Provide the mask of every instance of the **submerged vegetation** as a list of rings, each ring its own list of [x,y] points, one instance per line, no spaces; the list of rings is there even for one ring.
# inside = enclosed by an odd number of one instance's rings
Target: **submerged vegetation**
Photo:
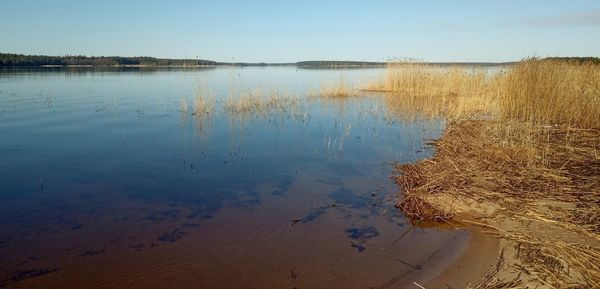
[[[418,64],[394,64],[389,67],[386,79],[371,88],[389,92],[385,97],[387,103],[403,116],[444,117],[450,121],[445,133],[435,144],[436,152],[433,158],[416,163],[398,165],[394,179],[404,192],[397,206],[415,221],[455,221],[480,226],[501,236],[503,248],[496,267],[476,288],[529,288],[538,286],[556,288],[600,288],[600,152],[600,65],[595,62],[553,59],[527,59],[507,69],[493,72],[458,67],[447,69]]]

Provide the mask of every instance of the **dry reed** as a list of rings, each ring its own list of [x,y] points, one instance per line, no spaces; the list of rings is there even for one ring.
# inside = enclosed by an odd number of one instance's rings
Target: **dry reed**
[[[600,155],[600,66],[588,63],[553,60],[527,59],[504,72],[492,74],[462,70],[433,68],[425,65],[390,66],[388,76],[379,89],[390,91],[386,102],[400,113],[447,117],[450,122],[443,136],[434,143],[436,152],[433,158],[416,163],[398,165],[394,179],[404,192],[397,206],[414,220],[439,221],[457,220],[481,225],[488,229],[492,229],[514,247],[512,258],[497,269],[521,273],[513,279],[503,280],[493,272],[474,288],[524,288],[537,285],[554,288],[600,288]]]
[[[596,128],[600,126],[600,65],[589,62],[576,62],[556,60],[547,60],[529,59],[515,66],[503,79],[499,101],[503,118],[507,119],[551,125],[564,125],[580,128]]]
[[[600,286],[600,267],[595,262],[600,256],[600,205],[600,159],[598,155],[600,140],[600,131],[550,128],[540,127],[537,134],[531,136],[529,125],[514,123],[507,134],[505,122],[473,120],[451,124],[441,139],[435,142],[436,153],[433,159],[411,164],[399,165],[395,181],[404,189],[404,196],[397,205],[415,220],[434,221],[456,219],[484,218],[487,223],[515,223],[498,233],[521,246],[520,262],[528,266],[528,272],[557,287],[577,283],[596,286]],[[559,236],[580,236],[593,242],[563,240]],[[520,139],[523,134],[532,138],[524,143]],[[546,228],[539,232],[540,227]]]
[[[471,68],[460,66],[444,67],[415,63],[394,63],[389,65],[385,79],[381,82],[373,84],[367,89],[371,91],[380,91],[389,92],[384,96],[387,106],[400,115],[410,117],[437,117],[441,116],[451,119],[470,117],[489,117],[497,114],[496,105],[497,99],[496,97],[502,74],[491,74],[484,68]]]
[[[225,110],[232,117],[244,118],[274,116],[288,116],[296,118],[307,115],[303,108],[303,101],[299,97],[290,95],[285,95],[278,91],[274,91],[265,93],[258,89],[253,91],[245,91],[237,96],[232,96],[227,99],[224,106]]]
[[[358,95],[358,91],[351,86],[347,84],[345,80],[343,75],[340,75],[340,78],[337,84],[327,85],[321,86],[318,93],[311,92],[307,93],[310,98],[331,98],[335,99],[340,98],[345,98]]]
[[[495,118],[549,125],[563,125],[580,128],[600,128],[600,65],[589,62],[577,62],[531,58],[503,70],[491,71],[485,68],[455,66],[450,68],[418,63],[393,63],[389,65],[385,79],[370,86],[368,90],[388,92],[385,97],[386,104],[400,114],[405,115],[442,116],[450,119]]]
[[[194,99],[192,115],[200,118],[211,117],[214,113],[216,109],[216,100],[214,96],[199,94]]]
[[[189,106],[186,98],[185,97],[181,99],[180,104],[180,111],[183,115],[187,115],[189,111]]]

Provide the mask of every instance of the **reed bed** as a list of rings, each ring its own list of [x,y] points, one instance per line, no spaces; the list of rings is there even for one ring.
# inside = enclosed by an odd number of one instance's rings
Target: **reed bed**
[[[190,105],[187,98],[183,97],[180,102],[181,122],[181,126],[185,125],[187,118],[191,116],[195,121],[197,129],[200,131],[204,130],[210,123],[210,121],[215,114],[216,110],[217,102],[215,95],[211,93],[205,88],[202,89],[197,89],[196,93],[192,101],[192,104]]]
[[[391,66],[387,77],[379,89],[390,91],[388,104],[404,115],[417,114],[449,118],[449,124],[443,136],[431,144],[437,149],[433,158],[410,164],[399,164],[393,178],[404,192],[397,205],[413,221],[427,221],[458,222],[479,226],[500,236],[503,240],[503,252],[495,269],[473,288],[600,288],[600,151],[600,66],[590,63],[555,60],[527,59],[506,71],[487,74],[476,71],[455,71],[456,68],[434,71],[426,65],[400,67]],[[461,98],[471,101],[455,101]],[[416,72],[412,77],[408,71]]]
[[[469,68],[460,66],[450,67],[444,67],[415,63],[394,63],[389,66],[384,80],[371,85],[367,90],[389,92],[384,96],[387,106],[400,115],[408,117],[445,117],[451,119],[455,119],[467,117],[491,117],[497,115],[497,95],[501,81],[501,73],[491,75],[486,68]]]
[[[600,65],[590,62],[579,62],[555,60],[546,60],[530,59],[514,67],[510,73],[503,76],[499,100],[503,118],[514,120],[551,125],[566,125],[570,127],[585,128],[596,128],[600,126]]]
[[[300,97],[284,94],[278,91],[264,92],[258,89],[251,91],[245,91],[237,96],[231,96],[225,101],[224,108],[227,113],[232,117],[241,118],[245,118],[273,116],[287,116],[295,118],[305,117],[307,113],[304,108],[304,101]]]
[[[180,110],[182,117],[186,118],[189,116],[193,117],[199,121],[205,121],[211,118],[218,113],[222,113],[232,119],[246,119],[283,116],[293,118],[307,118],[308,114],[305,107],[306,99],[296,96],[283,93],[277,90],[264,91],[258,88],[253,90],[235,91],[224,97],[217,97],[215,93],[211,92],[207,89],[199,89],[191,102],[185,97],[180,100]]]
[[[214,96],[208,95],[197,95],[194,100],[193,107],[192,115],[201,118],[211,117],[214,115],[216,108],[216,100]]]
[[[445,67],[416,63],[393,63],[389,65],[385,79],[369,86],[368,90],[386,92],[385,100],[389,107],[404,115],[441,116],[451,119],[472,118],[503,119],[549,125],[563,125],[580,128],[596,128],[600,126],[600,65],[592,62],[579,62],[562,60],[530,58],[508,68],[496,68],[496,72],[485,68],[455,66]]]
[[[341,75],[339,80],[337,83],[326,85],[321,86],[318,92],[309,92],[307,97],[314,99],[318,98],[325,99],[341,99],[350,97],[354,96],[358,96],[359,91],[350,85],[346,83],[343,75]]]

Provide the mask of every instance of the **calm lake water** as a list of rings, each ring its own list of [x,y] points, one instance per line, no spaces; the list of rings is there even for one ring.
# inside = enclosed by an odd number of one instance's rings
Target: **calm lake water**
[[[469,236],[465,231],[415,228],[393,207],[398,191],[389,178],[393,161],[411,162],[431,155],[423,140],[439,137],[444,124],[440,121],[405,122],[388,113],[381,95],[371,94],[340,100],[309,97],[323,85],[335,85],[341,80],[356,88],[385,75],[383,69],[339,70],[313,70],[277,67],[273,68],[221,68],[202,70],[0,70],[0,287],[13,288],[397,288],[436,270],[464,248]],[[249,92],[260,98],[275,94],[295,99],[293,105],[282,108],[236,113],[224,109],[228,100]],[[215,110],[200,116],[181,108],[192,106],[197,94],[215,97]]]

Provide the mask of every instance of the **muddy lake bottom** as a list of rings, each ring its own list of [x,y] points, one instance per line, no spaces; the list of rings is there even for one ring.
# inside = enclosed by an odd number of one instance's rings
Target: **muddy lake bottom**
[[[159,70],[17,69],[0,71],[0,274],[0,288],[378,288],[399,287],[432,277],[464,250],[471,235],[463,230],[416,228],[393,207],[398,193],[389,176],[395,162],[412,162],[432,155],[423,142],[439,136],[445,124],[436,120],[404,122],[389,114],[381,97],[375,93],[343,99],[307,98],[308,92],[343,79],[348,85],[357,87],[386,73],[384,69],[310,70],[283,67],[277,68],[223,68],[196,70]],[[223,109],[227,99],[248,91],[266,95],[295,96],[299,101],[294,108],[235,114]],[[192,112],[196,98],[210,94],[215,101],[214,111],[200,116]],[[190,104],[190,110],[182,109],[182,103]]]

